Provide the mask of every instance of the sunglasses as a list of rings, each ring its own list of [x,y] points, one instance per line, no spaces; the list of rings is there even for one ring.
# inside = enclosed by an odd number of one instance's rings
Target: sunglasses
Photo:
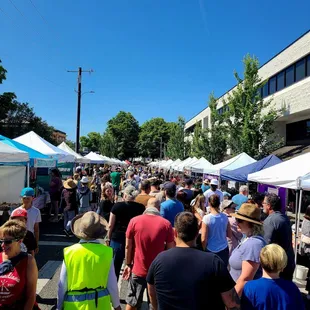
[[[243,223],[244,221],[244,220],[236,218],[237,223]]]
[[[4,244],[5,245],[9,245],[13,243],[14,242],[16,242],[20,240],[21,239],[0,239],[0,245]]]

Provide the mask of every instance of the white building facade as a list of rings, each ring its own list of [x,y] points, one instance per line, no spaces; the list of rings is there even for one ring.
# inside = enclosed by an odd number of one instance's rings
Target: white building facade
[[[275,123],[275,130],[284,140],[286,145],[310,144],[310,30],[303,35],[259,68],[259,75],[262,80],[269,80],[260,92],[265,101],[272,98],[271,107],[284,108],[284,112],[282,116],[277,119]],[[202,111],[187,122],[184,129],[189,133],[193,132],[195,124],[201,122],[202,128],[210,128],[210,108],[208,107]],[[222,101],[235,88],[233,88],[218,99],[217,107],[218,113],[222,114],[225,108]]]

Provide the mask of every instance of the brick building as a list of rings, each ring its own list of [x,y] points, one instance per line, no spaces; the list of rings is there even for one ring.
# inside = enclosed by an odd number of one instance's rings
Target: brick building
[[[60,144],[66,140],[66,133],[62,131],[58,130],[55,129],[52,135],[52,137],[57,143],[57,145]]]

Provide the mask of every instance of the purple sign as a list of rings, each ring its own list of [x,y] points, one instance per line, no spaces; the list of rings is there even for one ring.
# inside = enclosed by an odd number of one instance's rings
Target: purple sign
[[[270,185],[262,184],[258,184],[258,189],[257,187],[258,192],[263,193],[274,193],[278,195],[280,197],[281,201],[281,208],[283,213],[285,212],[286,208],[286,189],[281,187],[277,187]]]

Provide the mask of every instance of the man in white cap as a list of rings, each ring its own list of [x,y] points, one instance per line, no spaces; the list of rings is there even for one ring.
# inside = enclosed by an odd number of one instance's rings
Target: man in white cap
[[[218,180],[216,179],[212,179],[210,183],[210,186],[211,188],[207,190],[204,194],[205,198],[206,196],[206,201],[208,202],[210,196],[215,195],[219,196],[221,203],[223,200],[223,193],[218,188]]]

